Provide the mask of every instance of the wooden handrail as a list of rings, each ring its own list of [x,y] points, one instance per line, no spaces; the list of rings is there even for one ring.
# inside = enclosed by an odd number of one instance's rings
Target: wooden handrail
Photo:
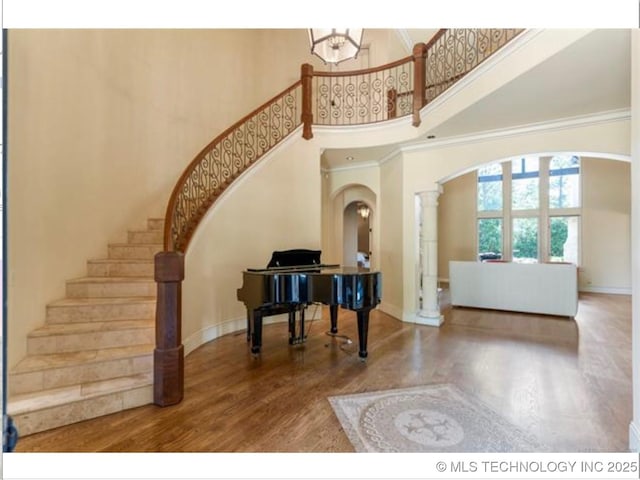
[[[235,123],[215,138],[198,153],[181,175],[170,196],[165,216],[164,247],[166,251],[186,251],[194,225],[176,233],[173,219],[179,199],[190,177],[207,156],[211,154],[218,145],[230,138],[248,122],[269,109],[296,89],[301,87],[302,93],[300,118],[296,115],[295,121],[296,127],[300,121],[304,125],[303,137],[308,139],[313,137],[311,126],[314,122],[312,99],[313,91],[311,82],[315,78],[331,78],[364,77],[392,70],[407,64],[413,63],[412,79],[403,80],[402,89],[393,82],[400,82],[390,75],[384,78],[392,84],[381,95],[379,101],[386,103],[386,107],[378,110],[381,114],[373,120],[363,122],[369,123],[412,113],[415,127],[420,124],[420,111],[430,99],[425,98],[425,90],[440,86],[447,86],[455,82],[484,60],[484,57],[468,69],[444,79],[429,82],[425,75],[426,69],[425,58],[431,59],[431,50],[440,50],[455,39],[460,31],[456,30],[441,29],[425,44],[417,44],[412,55],[400,59],[377,67],[340,72],[314,72],[310,65],[303,65],[301,79]],[[202,208],[208,208],[215,199],[210,197],[219,195],[221,190],[217,188],[216,192],[198,192],[202,204],[195,207],[196,212],[195,217],[202,217],[197,213]],[[479,36],[480,31],[503,34],[506,30],[478,29],[475,33],[471,30],[470,37]],[[411,97],[402,109],[390,104],[406,97]],[[247,165],[237,167],[229,166],[234,179]],[[251,164],[267,152],[263,151],[250,160]],[[340,125],[340,116],[331,115],[337,119],[333,124]],[[442,38],[451,31],[451,40]],[[406,78],[407,72],[403,68],[400,73]],[[189,222],[200,218],[189,218]],[[411,111],[405,110],[411,104]],[[333,103],[331,99],[331,108],[335,109]],[[362,108],[367,108],[361,104],[357,105]],[[445,68],[453,68],[449,64]],[[363,80],[359,85],[366,84]],[[485,56],[491,56],[492,51]],[[443,89],[435,94],[442,93]],[[516,30],[515,36],[520,32]]]
[[[199,152],[183,172],[175,186],[170,197],[165,214],[164,237],[164,247],[165,251],[186,251],[190,239],[190,235],[184,239],[183,246],[177,246],[172,236],[172,219],[177,200],[182,191],[186,181],[204,158],[219,144],[240,128],[251,119],[268,109],[274,104],[287,95],[292,92],[301,85],[301,81],[299,80],[292,85],[239,120],[216,137]],[[259,156],[252,160],[257,160]]]
[[[439,29],[437,33],[428,41],[426,45],[426,49],[428,50],[446,33],[448,29]]]
[[[339,71],[333,72],[329,71],[321,72],[314,72],[314,76],[321,77],[331,77],[354,76],[364,75],[366,74],[375,73],[389,69],[411,62],[413,60],[413,56],[408,56],[399,60],[383,65],[366,69],[347,71]]]

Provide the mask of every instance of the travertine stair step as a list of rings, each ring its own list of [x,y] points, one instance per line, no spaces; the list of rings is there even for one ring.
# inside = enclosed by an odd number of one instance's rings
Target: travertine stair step
[[[12,416],[20,435],[24,436],[65,425],[152,403],[153,397],[152,373],[143,373],[102,381],[88,382],[57,389],[53,389],[31,394],[19,395],[11,399],[7,406],[7,412]]]
[[[88,276],[93,277],[146,277],[153,278],[154,272],[154,261],[151,259],[96,259],[87,261],[87,268]]]
[[[153,344],[146,344],[121,347],[39,355],[28,355],[22,360],[18,364],[9,375],[9,386],[11,399],[18,395],[78,384],[152,372],[153,368]]]
[[[92,298],[84,299],[63,299],[48,304],[46,308],[46,323],[64,323],[121,320],[134,320],[148,318],[155,318],[155,307],[156,297],[151,297]]]
[[[127,238],[129,244],[163,244],[163,230],[153,230],[135,231],[133,230],[128,232],[128,240]]]
[[[155,295],[157,289],[156,284],[153,278],[135,277],[86,277],[67,281],[66,286],[66,294],[68,298],[97,298],[132,297],[147,297]]]
[[[108,245],[108,258],[113,259],[141,259],[152,260],[157,253],[163,250],[163,244],[141,244],[117,243]]]
[[[147,228],[150,230],[159,230],[163,231],[164,229],[164,218],[149,218],[147,221]]]
[[[148,218],[146,230],[128,230],[126,243],[108,244],[108,258],[88,260],[86,277],[67,280],[66,298],[49,303],[46,307],[45,325],[30,332],[27,337],[27,355],[9,372],[8,391],[9,399],[8,408],[22,436],[135,407],[153,403],[153,355],[155,336],[156,285],[154,279],[154,255],[163,250],[164,218]]]
[[[49,324],[28,333],[27,344],[27,354],[36,355],[71,352],[127,346],[152,344],[155,340],[155,320],[151,319],[132,320],[100,322]]]

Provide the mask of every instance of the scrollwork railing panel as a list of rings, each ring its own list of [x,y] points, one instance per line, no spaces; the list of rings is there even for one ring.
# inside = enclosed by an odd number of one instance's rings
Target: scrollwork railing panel
[[[432,101],[473,69],[518,35],[524,29],[449,29],[443,31],[435,40],[428,45],[426,63],[426,104]]]
[[[164,239],[166,251],[185,251],[195,227],[218,196],[238,177],[266,153],[286,137],[301,124],[301,81],[296,83],[225,131],[200,152],[187,168],[176,185],[169,202],[165,219],[165,228]]]
[[[302,123],[302,116],[308,118],[304,124],[310,135],[303,138],[311,138],[311,117],[314,125],[354,125],[374,123],[414,114],[434,99],[520,33],[523,29],[442,29],[433,38],[419,54],[414,48],[414,55],[377,68],[347,72],[312,72],[306,78],[307,83],[299,81],[225,131],[199,153],[187,168],[176,185],[170,199],[165,220],[165,251],[185,251],[193,231],[209,207],[228,185],[267,152],[285,138]],[[420,95],[415,95],[416,87]]]
[[[380,122],[393,118],[411,114],[413,96],[413,64],[411,56],[399,61],[378,68],[351,72],[315,72],[313,90],[315,99],[313,112],[314,124],[321,125],[354,125]]]

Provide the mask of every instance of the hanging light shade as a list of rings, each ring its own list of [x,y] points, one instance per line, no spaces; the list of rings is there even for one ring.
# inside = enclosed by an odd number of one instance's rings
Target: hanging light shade
[[[366,219],[369,217],[370,211],[369,207],[365,204],[363,203],[359,203],[357,207],[357,211],[360,216],[364,219]]]
[[[309,29],[309,37],[311,48],[311,53],[316,55],[326,63],[337,64],[345,60],[352,58],[356,58],[361,46],[363,33],[363,29],[337,29]]]

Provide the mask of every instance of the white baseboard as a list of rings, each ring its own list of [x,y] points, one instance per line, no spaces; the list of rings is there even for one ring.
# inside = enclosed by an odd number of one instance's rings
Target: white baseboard
[[[640,452],[640,426],[634,421],[632,421],[629,426],[629,450],[632,452]]]
[[[622,295],[632,295],[632,288],[603,287],[596,287],[590,286],[588,287],[580,287],[578,292],[591,293],[613,294]]]
[[[191,335],[183,341],[185,356],[201,346],[224,335],[244,330],[247,328],[246,317],[242,317],[221,322],[215,325],[207,326]],[[263,325],[288,322],[288,318],[286,314],[276,315],[263,318]],[[322,309],[320,306],[316,309],[313,305],[307,308],[306,320],[314,320],[322,318]]]
[[[444,315],[435,316],[431,316],[427,317],[416,314],[415,316],[414,323],[422,325],[437,327],[440,327],[444,321]]]
[[[246,328],[246,318],[240,318],[226,321],[218,324],[206,327],[196,332],[183,341],[185,356],[193,351],[203,344],[227,334],[235,332]]]
[[[395,305],[390,304],[385,302],[380,302],[379,309],[383,312],[398,319],[404,320],[403,316],[403,312],[401,308]]]

